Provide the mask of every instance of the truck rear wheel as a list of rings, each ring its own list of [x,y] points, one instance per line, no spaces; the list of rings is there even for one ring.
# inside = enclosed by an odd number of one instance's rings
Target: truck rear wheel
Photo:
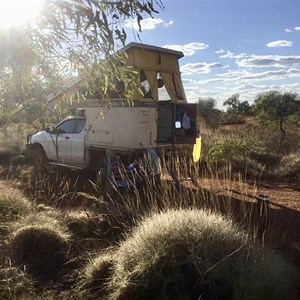
[[[45,176],[48,171],[49,166],[48,163],[48,159],[43,149],[41,148],[37,148],[33,150],[32,155],[33,164],[34,170],[34,175],[36,179],[40,179],[44,176]]]

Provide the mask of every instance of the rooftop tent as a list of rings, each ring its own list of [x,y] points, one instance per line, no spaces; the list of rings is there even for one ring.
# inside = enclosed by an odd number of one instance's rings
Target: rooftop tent
[[[168,95],[166,100],[170,100],[173,102],[187,102],[186,99],[181,79],[178,60],[183,57],[183,53],[178,51],[154,46],[136,43],[131,43],[119,51],[122,52],[126,52],[127,57],[126,60],[126,65],[133,67],[138,70],[140,74],[141,82],[147,79],[150,91],[146,97],[147,98],[151,98],[156,101],[163,100],[159,97],[159,90],[164,87]]]
[[[136,92],[133,101],[151,101],[158,102],[162,100],[167,100],[174,103],[187,103],[181,79],[178,60],[183,57],[183,53],[178,51],[139,43],[131,43],[118,51],[116,55],[125,53],[125,67],[129,67],[134,68],[137,72],[141,86],[141,90],[144,91],[144,95],[137,91]],[[68,95],[70,98],[78,92],[84,84],[83,79],[74,79],[64,85],[58,90],[48,96],[48,103],[51,105],[55,105]]]

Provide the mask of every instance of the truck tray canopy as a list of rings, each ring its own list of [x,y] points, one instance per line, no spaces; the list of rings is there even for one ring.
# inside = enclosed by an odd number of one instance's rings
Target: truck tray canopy
[[[189,104],[159,103],[155,104],[151,103],[144,103],[133,107],[116,106],[110,107],[89,106],[84,108],[87,121],[87,145],[91,147],[111,148],[120,149],[141,149],[152,148],[175,144],[194,144],[197,136],[196,109],[196,104]]]

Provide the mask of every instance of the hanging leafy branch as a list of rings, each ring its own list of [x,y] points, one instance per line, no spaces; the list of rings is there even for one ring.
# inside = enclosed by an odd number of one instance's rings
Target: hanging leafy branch
[[[135,19],[141,32],[142,29],[141,22],[146,15],[152,17],[164,8],[161,0],[114,0],[110,1],[100,0],[51,0],[46,1],[42,16],[37,23],[32,25],[30,29],[33,40],[50,54],[71,63],[72,68],[78,71],[80,75],[87,83],[89,90],[101,87],[103,95],[109,89],[107,84],[113,84],[113,80],[119,82],[123,82],[129,87],[128,91],[134,87],[135,81],[135,75],[129,70],[126,72],[120,71],[120,67],[123,67],[123,62],[125,58],[120,54],[116,56],[112,56],[115,52],[126,44],[127,35],[124,27],[126,20]],[[131,95],[126,95],[128,99]],[[103,62],[108,59],[109,57],[109,61]]]
[[[125,45],[127,36],[124,26],[124,22],[129,19],[136,19],[139,27],[141,29],[141,21],[145,15],[152,17],[154,13],[158,13],[158,9],[164,9],[161,0],[136,1],[138,0],[115,0],[111,1],[99,0],[51,0],[45,2],[42,18],[31,28],[36,36],[38,42],[42,44],[49,51],[53,53],[61,53],[74,59],[74,53],[81,54],[85,51],[85,57],[89,56],[94,59],[96,57],[101,59],[109,57],[118,48]]]

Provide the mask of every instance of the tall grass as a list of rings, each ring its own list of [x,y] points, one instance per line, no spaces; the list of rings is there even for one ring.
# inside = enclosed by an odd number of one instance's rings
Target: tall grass
[[[115,277],[117,273],[112,273],[116,265],[116,256],[120,260],[124,253],[117,247],[125,242],[132,237],[132,229],[143,220],[149,216],[158,215],[163,212],[167,215],[175,211],[185,211],[198,212],[203,209],[207,209],[213,214],[220,213],[228,219],[230,224],[234,223],[234,231],[244,236],[243,230],[247,230],[252,238],[264,236],[258,231],[266,232],[280,240],[281,232],[276,230],[283,224],[281,219],[274,220],[268,215],[268,224],[261,223],[260,208],[255,197],[259,192],[255,185],[250,187],[246,185],[241,176],[233,181],[233,175],[229,164],[224,173],[204,178],[202,165],[188,165],[188,161],[180,155],[177,159],[177,172],[180,183],[179,189],[166,173],[159,184],[147,178],[143,189],[139,190],[134,188],[126,193],[114,193],[113,197],[107,195],[105,191],[99,190],[86,179],[63,175],[63,180],[53,182],[47,178],[42,182],[32,183],[36,189],[27,185],[26,190],[31,192],[27,195],[35,196],[34,191],[38,193],[39,199],[34,198],[30,205],[20,206],[14,214],[16,218],[7,217],[4,221],[6,226],[13,234],[6,241],[12,240],[10,249],[14,249],[15,257],[12,261],[12,270],[16,277],[22,265],[30,265],[22,275],[27,280],[33,275],[39,283],[43,279],[38,272],[43,269],[48,260],[58,262],[58,264],[49,264],[49,269],[46,274],[56,272],[64,275],[59,279],[65,287],[68,297],[75,297],[74,291],[68,289],[68,282],[77,287],[76,295],[86,299],[95,297],[89,291],[100,293],[108,293],[105,287],[109,276]],[[48,248],[54,250],[45,255],[34,251],[36,257],[40,257],[38,261],[32,259],[28,253],[32,251],[32,235],[41,248]],[[86,271],[84,288],[78,282],[80,267],[88,258],[95,267]],[[178,225],[174,224],[174,230],[169,233],[170,241],[172,235],[177,239],[175,232],[184,237],[184,233],[188,228],[179,230],[181,220]],[[241,273],[237,287],[250,281],[246,271]],[[153,224],[157,223],[157,232],[153,232],[153,240],[156,234],[160,237],[159,225],[156,219]],[[279,270],[284,264],[279,259],[274,266],[278,265]],[[58,260],[53,256],[53,252],[62,253]],[[178,280],[182,281],[185,274],[180,268],[182,275],[178,275]],[[67,232],[69,237],[62,238],[61,232]],[[93,253],[99,253],[103,253],[94,260]],[[12,283],[14,276],[4,279]],[[99,278],[100,282],[92,280],[86,278]],[[24,196],[17,194],[16,198],[20,197],[24,201]],[[157,248],[157,244],[153,244],[153,252]],[[172,255],[167,255],[172,263]],[[17,257],[25,258],[21,262]],[[3,264],[3,270],[9,266]],[[48,245],[47,240],[54,241]],[[267,266],[272,273],[276,272]],[[190,179],[194,175],[194,182]],[[34,293],[38,293],[34,286]],[[167,272],[162,270],[162,275]],[[276,254],[270,254],[272,258]],[[248,239],[244,240],[240,246]],[[51,296],[51,286],[49,292]]]

